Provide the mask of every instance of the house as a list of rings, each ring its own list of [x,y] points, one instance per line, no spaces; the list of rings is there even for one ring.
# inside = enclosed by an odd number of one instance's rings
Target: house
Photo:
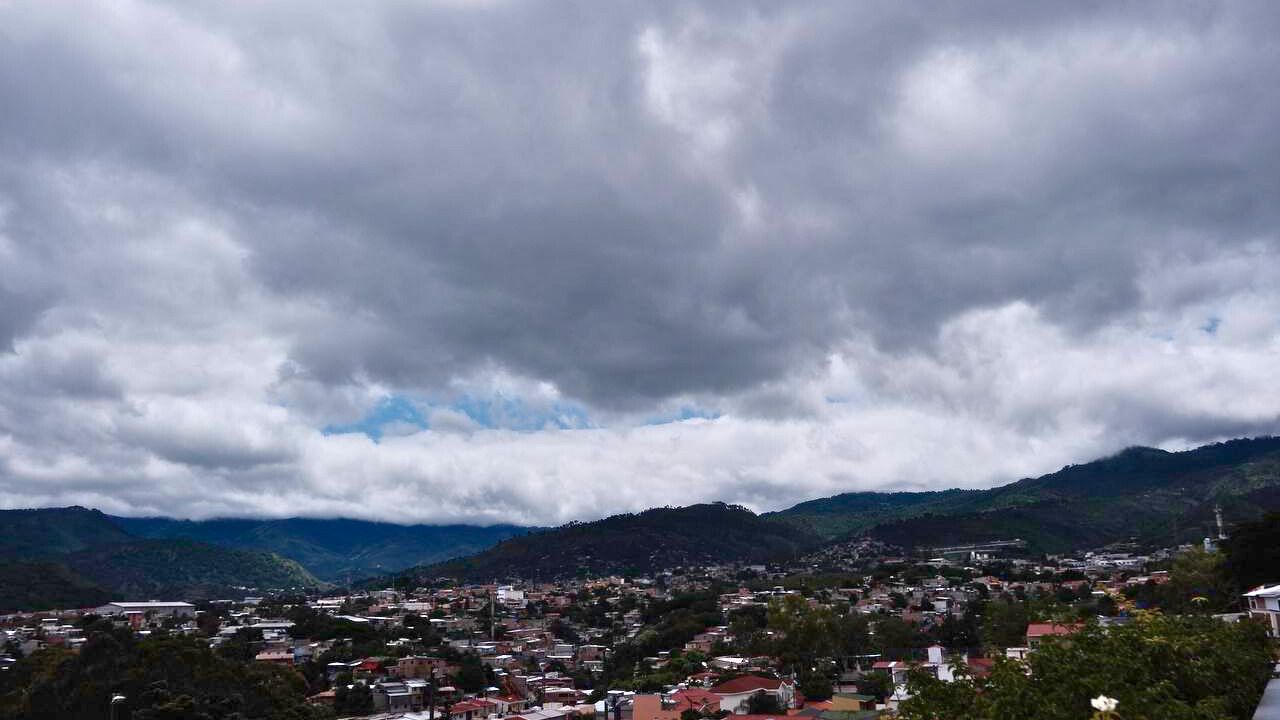
[[[856,712],[876,709],[877,698],[875,696],[851,693],[841,693],[832,696],[830,711],[837,712]]]
[[[1080,630],[1082,626],[1078,624],[1036,623],[1030,623],[1026,632],[1027,647],[1034,649],[1038,647],[1043,638],[1053,636],[1063,636],[1071,634]]]
[[[473,720],[477,718],[485,718],[490,714],[496,712],[497,708],[495,704],[487,700],[481,699],[470,699],[457,702],[451,706],[449,716],[451,720]]]
[[[671,699],[677,714],[686,710],[692,709],[706,716],[716,715],[721,710],[721,700],[720,696],[708,690],[698,687],[681,689],[672,694]]]
[[[911,667],[910,663],[902,661],[877,661],[872,666],[872,670],[883,672],[890,675],[894,684],[899,685],[905,684],[907,679],[907,674]]]
[[[258,653],[255,657],[255,661],[291,666],[294,665],[295,658],[295,654],[293,649],[289,647],[269,647]]]
[[[409,688],[403,682],[383,682],[373,685],[371,692],[375,712],[409,712],[414,710],[413,696]]]
[[[772,695],[776,698],[779,706],[785,709],[793,706],[795,698],[795,685],[791,681],[752,675],[748,675],[724,682],[711,688],[711,692],[720,697],[720,709],[735,714],[746,714],[749,697],[761,692]]]
[[[1273,638],[1280,638],[1280,584],[1261,586],[1245,593],[1248,611],[1251,618],[1263,621],[1267,627],[1268,634]]]

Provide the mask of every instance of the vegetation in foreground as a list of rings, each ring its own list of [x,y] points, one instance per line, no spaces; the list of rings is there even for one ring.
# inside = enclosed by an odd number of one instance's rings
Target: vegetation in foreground
[[[1251,622],[1228,624],[1208,616],[1167,616],[1157,613],[1141,615],[1130,625],[1107,628],[1092,625],[1070,636],[1048,640],[1024,662],[998,658],[990,675],[984,678],[967,677],[947,684],[924,673],[914,673],[908,684],[913,696],[901,706],[903,720],[973,720],[995,718],[1034,720],[1076,720],[1087,717],[1091,699],[1101,695],[1118,700],[1118,712],[1126,720],[1246,720],[1251,717],[1270,675],[1271,646],[1262,626]]]

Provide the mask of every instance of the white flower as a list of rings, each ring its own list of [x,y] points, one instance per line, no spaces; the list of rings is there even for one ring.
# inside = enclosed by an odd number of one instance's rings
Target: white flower
[[[1113,712],[1118,705],[1118,700],[1103,695],[1101,695],[1091,700],[1091,706],[1100,712]]]

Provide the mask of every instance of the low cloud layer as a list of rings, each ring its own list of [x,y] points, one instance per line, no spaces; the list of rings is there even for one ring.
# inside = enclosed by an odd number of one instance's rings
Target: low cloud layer
[[[561,522],[656,506],[725,499],[765,510],[847,490],[987,487],[1140,444],[1179,448],[1228,437],[1280,433],[1280,164],[1277,11],[1271,3],[1030,5],[1019,3],[901,8],[832,4],[532,5],[501,2],[367,3],[318,9],[312,4],[0,3],[0,507],[85,504],[120,513],[184,516],[347,516],[409,522]]]

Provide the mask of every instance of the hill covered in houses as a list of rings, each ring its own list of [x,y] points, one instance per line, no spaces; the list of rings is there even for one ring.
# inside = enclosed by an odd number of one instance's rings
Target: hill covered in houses
[[[712,503],[673,508],[657,508],[638,513],[617,515],[588,523],[571,523],[556,529],[505,540],[488,550],[472,556],[406,571],[402,576],[422,580],[442,576],[468,580],[488,580],[511,577],[556,579],[607,574],[648,573],[674,567],[730,562],[764,562],[793,557],[821,541],[817,535],[805,529],[764,519],[741,506]]]

